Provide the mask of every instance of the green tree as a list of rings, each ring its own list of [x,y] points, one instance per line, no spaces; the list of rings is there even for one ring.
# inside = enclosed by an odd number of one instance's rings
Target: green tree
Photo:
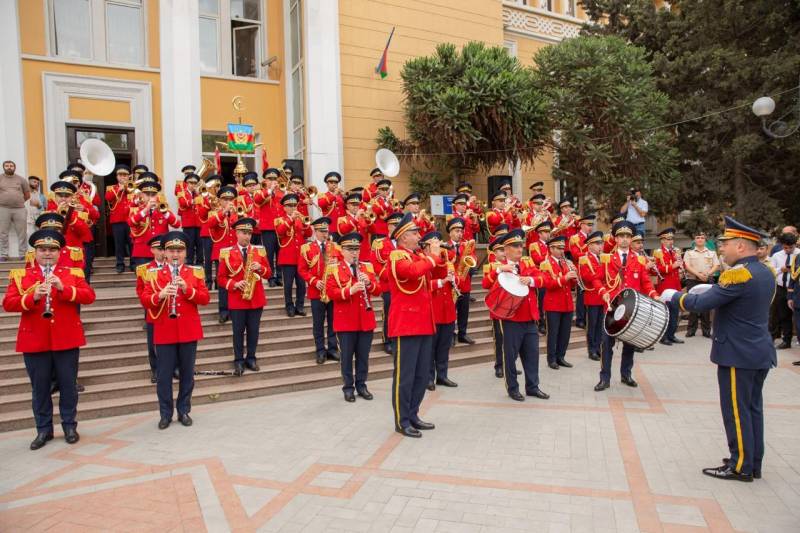
[[[548,100],[548,111],[552,128],[558,132],[554,144],[558,151],[559,164],[553,173],[560,178],[566,178],[583,211],[587,200],[592,199],[611,216],[617,212],[631,186],[641,186],[654,215],[673,213],[678,187],[677,152],[671,145],[671,135],[667,130],[653,129],[665,122],[669,98],[656,89],[652,71],[643,48],[631,46],[618,36],[581,36],[539,50],[534,57],[537,68],[534,75],[535,83]]]
[[[682,185],[679,197],[681,207],[699,210],[715,225],[720,213],[733,214],[748,223],[767,228],[800,219],[800,189],[797,185],[800,165],[800,133],[776,141],[763,134],[759,120],[751,113],[750,106],[756,97],[786,91],[797,86],[800,69],[800,0],[724,0],[714,1],[678,0],[670,2],[671,10],[656,9],[651,0],[581,0],[594,23],[584,28],[587,33],[617,35],[634,44],[645,47],[657,77],[659,89],[670,95],[669,122],[680,122],[696,117],[706,117],[684,122],[675,127],[676,145],[680,152]],[[796,104],[797,91],[790,91],[776,97],[777,109],[786,111]]]
[[[416,173],[418,186],[432,192],[442,192],[467,173],[515,162],[532,163],[544,147],[544,138],[549,135],[543,98],[532,81],[533,71],[524,67],[501,47],[491,47],[479,42],[470,42],[459,52],[454,44],[440,44],[433,55],[409,60],[401,71],[405,101],[404,115],[408,139],[400,139],[388,126],[379,130],[376,143],[398,152],[415,167],[427,167]],[[424,187],[427,182],[435,187]]]

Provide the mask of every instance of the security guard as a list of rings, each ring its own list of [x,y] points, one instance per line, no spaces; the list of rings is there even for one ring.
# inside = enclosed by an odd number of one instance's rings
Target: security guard
[[[600,294],[600,290],[603,285],[602,281],[603,277],[600,260],[603,243],[603,231],[596,231],[589,234],[585,242],[587,251],[579,260],[579,274],[585,288],[583,292],[587,315],[587,327],[586,331],[588,355],[589,359],[596,361],[600,361],[600,354],[601,344],[604,332],[603,327],[603,322],[606,306]]]
[[[656,285],[656,290],[660,295],[665,289],[681,290],[681,272],[683,268],[683,263],[680,251],[676,251],[674,247],[674,228],[670,227],[664,229],[657,234],[661,243],[660,247],[653,251],[653,256],[658,277],[658,281]],[[679,314],[676,308],[671,307],[668,327],[660,343],[666,345],[681,344],[685,342],[675,336],[678,326]]]
[[[91,304],[95,299],[95,293],[85,280],[82,269],[57,266],[60,250],[65,244],[64,235],[52,229],[40,229],[30,236],[29,245],[35,249],[34,262],[23,269],[12,269],[9,273],[9,283],[3,302],[5,312],[20,312],[21,316],[15,350],[22,353],[32,389],[32,406],[38,434],[29,446],[31,450],[39,449],[53,438],[53,409],[51,391],[51,379],[54,369],[60,392],[59,410],[66,443],[73,444],[79,441],[79,435],[76,430],[78,392],[76,386],[79,350],[86,343],[77,306]]]
[[[547,356],[548,366],[552,369],[557,370],[561,367],[571,368],[572,364],[565,360],[566,351],[569,344],[574,306],[572,295],[572,289],[576,286],[577,270],[565,257],[566,236],[556,236],[547,241],[549,252],[547,259],[538,265],[543,277],[543,284],[545,288],[544,303],[544,309],[547,327]]]
[[[392,354],[392,341],[388,334],[388,319],[391,301],[391,295],[388,277],[388,272],[387,268],[391,252],[396,249],[396,243],[394,239],[389,236],[374,240],[372,244],[371,261],[377,273],[381,286],[381,295],[383,303],[382,318],[382,339],[385,353]],[[399,212],[394,212],[385,219],[387,226],[388,235],[391,235],[397,224],[403,217],[403,213]]]
[[[763,385],[770,368],[777,366],[776,352],[768,328],[769,309],[775,290],[774,275],[756,258],[756,250],[760,239],[767,235],[726,216],[724,233],[720,238],[720,251],[726,264],[733,265],[720,276],[719,284],[704,287],[705,291],[694,288],[691,293],[681,293],[675,290],[665,290],[660,299],[685,311],[700,312],[716,309],[714,316],[711,361],[718,365],[717,373],[720,395],[720,402],[730,455],[720,467],[703,469],[703,473],[714,478],[751,482],[755,478],[760,478],[764,452]]]
[[[354,232],[341,236],[340,243],[342,257],[340,261],[329,263],[326,267],[326,278],[325,293],[334,307],[334,321],[333,325],[341,350],[341,369],[343,380],[343,391],[345,402],[355,402],[355,393],[366,400],[372,400],[373,396],[368,389],[366,383],[368,375],[368,361],[376,323],[371,297],[380,294],[380,286],[371,263],[358,261],[363,235]]]
[[[434,425],[421,420],[418,415],[419,408],[424,396],[430,371],[432,343],[435,327],[430,286],[431,280],[446,276],[446,267],[441,255],[440,241],[431,239],[427,255],[419,252],[420,231],[411,212],[407,211],[390,236],[397,241],[397,249],[391,252],[388,267],[388,276],[392,302],[389,315],[389,336],[395,339],[395,355],[392,392],[395,431],[405,436],[417,438],[422,436],[420,430],[434,430]]]
[[[139,301],[154,315],[154,341],[157,352],[157,392],[160,414],[159,429],[165,429],[170,425],[174,411],[172,377],[175,366],[179,367],[180,379],[177,400],[178,420],[185,426],[190,426],[193,422],[190,416],[197,343],[203,336],[203,332],[198,307],[209,303],[209,292],[205,284],[205,276],[202,267],[185,265],[186,251],[189,240],[182,231],[171,231],[161,237],[166,253],[167,264],[158,269],[148,270],[148,277]]]

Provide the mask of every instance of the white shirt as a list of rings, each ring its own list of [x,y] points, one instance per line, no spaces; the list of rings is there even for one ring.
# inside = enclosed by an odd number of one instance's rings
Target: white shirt
[[[645,218],[640,215],[634,207],[635,206],[629,204],[626,219],[630,223],[637,224],[645,222]],[[640,210],[645,212],[645,215],[649,209],[648,202],[642,198],[641,198],[633,202],[638,206]]]
[[[786,252],[782,249],[781,250],[772,255],[769,259],[776,272],[776,282],[778,287],[784,287],[783,279],[785,274],[780,269],[786,266],[787,256]],[[800,248],[796,247],[790,255],[791,257],[797,256],[800,252]],[[786,274],[787,279],[787,283],[790,276],[788,271]],[[791,264],[791,258],[790,260],[790,266]]]

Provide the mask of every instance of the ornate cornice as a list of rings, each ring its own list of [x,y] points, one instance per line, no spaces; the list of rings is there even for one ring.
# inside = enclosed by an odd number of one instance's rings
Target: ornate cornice
[[[564,39],[577,36],[581,28],[582,20],[569,16],[520,5],[506,1],[503,5],[503,18],[504,30],[510,32],[532,37],[552,42],[558,42]]]

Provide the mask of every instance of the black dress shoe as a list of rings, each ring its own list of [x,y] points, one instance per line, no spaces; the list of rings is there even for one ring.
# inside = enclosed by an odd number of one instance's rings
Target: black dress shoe
[[[218,319],[218,322],[221,324],[226,323],[231,318],[227,315],[220,315]]]
[[[690,337],[694,337],[696,334],[696,332],[694,331],[687,331],[685,335],[685,337],[690,338]]]
[[[339,362],[340,360],[340,353],[337,351],[333,350],[327,352],[327,358],[333,361]]]
[[[420,419],[415,420],[410,422],[412,427],[418,430],[431,430],[435,429],[435,424],[426,422]]]
[[[541,390],[541,389],[537,387],[530,392],[526,392],[526,395],[534,397],[545,400],[550,398],[550,396],[542,391]]]
[[[358,396],[359,396],[366,400],[372,400],[373,396],[371,392],[365,387],[364,388],[357,391]]]
[[[682,344],[686,341],[684,341],[673,336],[669,340],[674,344]]]
[[[458,337],[458,342],[467,344],[471,345],[475,344],[475,342],[472,338],[467,335],[463,335]]]
[[[286,312],[288,317],[292,318],[295,316],[296,312],[294,308],[289,308],[291,309],[287,309]]]
[[[515,369],[516,376],[517,375],[521,375],[522,373],[522,371],[518,369]]]
[[[283,287],[283,282],[279,279],[275,279],[276,286],[279,287]]]
[[[458,385],[457,383],[453,381],[448,378],[437,378],[436,383],[437,385],[441,385],[447,387],[457,387]]]
[[[346,402],[351,402],[351,403],[356,401],[354,393],[351,391],[347,391],[345,392],[344,393],[344,398]]]
[[[80,393],[85,391],[85,387],[81,384],[80,383],[76,383],[76,390],[79,394]]]
[[[432,381],[430,381],[427,386],[427,390],[431,391],[435,391],[435,383]]]
[[[384,348],[383,346],[384,351],[386,354],[390,354],[392,353],[391,349],[391,345],[388,343],[384,343]]]
[[[31,450],[37,450],[45,446],[47,442],[53,439],[53,432],[42,432],[37,434],[36,438],[31,442],[30,447]]]
[[[586,326],[585,322],[576,322],[575,325],[575,327],[581,329],[585,329],[586,327]]]
[[[538,329],[539,335],[543,336],[546,335],[546,331],[545,327],[541,326]]]
[[[124,273],[124,268],[120,269],[121,268],[117,268],[116,271],[117,274],[121,274]]]
[[[476,302],[477,300],[474,296],[470,296],[469,301],[472,303]]]
[[[509,395],[510,398],[516,401],[521,402],[525,400],[525,398],[521,393],[517,391],[518,392],[510,392]]]
[[[322,351],[316,353],[316,363],[319,364],[323,364],[326,360],[326,352]]]
[[[67,444],[74,444],[79,441],[80,437],[78,433],[75,428],[68,428],[64,430],[65,440]]]
[[[794,366],[800,366],[800,360],[798,361],[796,361],[791,364]]]
[[[711,332],[709,331],[704,331],[703,333],[702,331],[702,336],[706,338],[711,338]]]
[[[305,317],[306,315],[306,313],[304,309],[302,308],[295,308],[295,313],[297,316],[301,316]]]
[[[244,365],[241,363],[235,363],[235,365],[233,373],[234,376],[239,377],[243,375],[244,373]]]
[[[669,346],[673,344],[670,340],[666,338],[662,338],[659,342],[661,344]]]
[[[787,349],[791,348],[791,342],[783,341],[777,347],[777,349],[784,350],[782,349]]]
[[[180,380],[180,374],[178,369],[176,367],[173,372],[173,379],[176,380]]]
[[[155,371],[151,370],[151,376],[150,380],[151,384],[155,384],[157,382],[156,373]]]
[[[552,362],[548,363],[549,368],[556,370],[560,369],[559,368],[559,365],[555,362]]]
[[[762,478],[762,474],[760,470],[756,470],[754,469],[752,474],[754,479],[760,479]],[[730,462],[729,458],[722,458],[723,466],[728,466]]]
[[[573,366],[572,364],[563,359],[559,359],[556,361],[558,366],[564,366],[562,367],[572,368]]]
[[[737,473],[729,464],[725,464],[719,467],[709,468],[704,468],[702,471],[705,475],[719,479],[740,481],[745,482],[753,482],[753,475],[749,474]]]
[[[179,414],[177,418],[180,423],[184,426],[188,427],[192,425],[193,421],[189,414],[182,414],[184,415]]]
[[[498,378],[502,378],[504,377],[504,373],[503,369],[498,369],[500,368],[496,369],[495,370],[495,377]]]
[[[268,284],[270,288],[272,288],[276,287],[276,281],[273,279],[269,279]]]
[[[601,380],[594,388],[594,391],[599,392],[609,388],[610,386],[609,382]]]
[[[588,358],[591,360],[595,361],[599,361],[601,358],[602,357],[598,354],[589,354]]]
[[[259,366],[255,360],[246,360],[245,363],[245,367],[250,370],[256,372],[260,370]]]
[[[421,438],[422,434],[420,431],[413,427],[409,426],[410,427],[395,427],[395,431],[407,437],[417,438]]]
[[[168,428],[171,423],[171,418],[162,417],[159,422],[158,425],[158,429],[162,430]]]
[[[624,384],[631,387],[638,387],[638,383],[631,377],[626,376],[622,376],[621,381]]]

